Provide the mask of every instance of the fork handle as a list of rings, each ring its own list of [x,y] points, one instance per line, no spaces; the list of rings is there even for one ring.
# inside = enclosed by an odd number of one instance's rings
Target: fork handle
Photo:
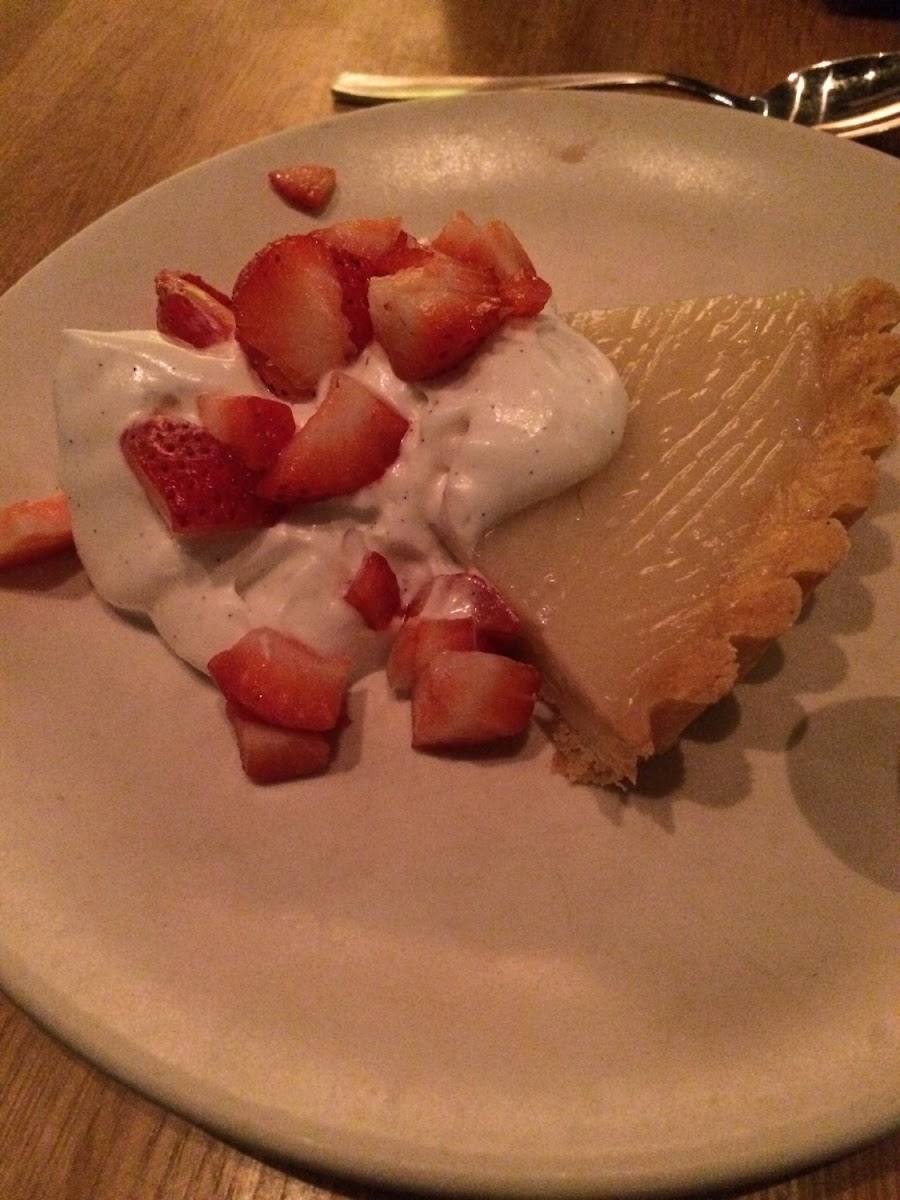
[[[335,79],[331,88],[334,99],[343,103],[364,106],[394,101],[453,96],[469,92],[533,89],[577,89],[596,90],[634,88],[674,89],[734,107],[743,107],[744,101],[691,78],[663,73],[645,72],[611,72],[510,76],[391,76],[343,72]]]

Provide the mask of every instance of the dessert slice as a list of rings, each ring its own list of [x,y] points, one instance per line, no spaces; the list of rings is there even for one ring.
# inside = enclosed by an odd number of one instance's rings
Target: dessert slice
[[[639,761],[670,747],[695,715],[728,692],[770,641],[795,622],[805,594],[837,565],[847,551],[846,527],[870,504],[876,485],[872,456],[894,439],[897,421],[888,397],[900,379],[900,339],[888,333],[900,320],[900,294],[881,281],[865,280],[819,304],[801,290],[763,298],[729,297],[574,316],[571,322],[611,357],[629,390],[630,408],[624,443],[610,465],[587,482],[515,516],[489,533],[476,548],[474,563],[520,614],[543,679],[543,694],[557,715],[553,732],[559,768],[573,780],[600,783],[634,781]]]

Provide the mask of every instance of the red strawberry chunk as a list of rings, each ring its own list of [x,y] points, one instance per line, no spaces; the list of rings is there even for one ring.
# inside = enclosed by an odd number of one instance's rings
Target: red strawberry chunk
[[[356,353],[349,321],[342,308],[344,300],[340,275],[328,247],[311,235],[290,235],[272,242],[259,251],[241,271],[232,292],[237,336],[255,370],[272,390],[289,399],[309,399],[323,373],[348,361]]]
[[[336,171],[332,167],[320,164],[302,163],[272,170],[268,175],[269,182],[277,194],[290,205],[308,213],[317,213],[324,209],[332,197],[336,187],[337,179]]]
[[[288,728],[323,732],[334,729],[341,717],[350,674],[350,659],[339,655],[323,655],[301,640],[267,627],[259,627],[250,631],[231,647],[215,655],[208,663],[209,672],[228,701],[238,705],[263,721]]]
[[[67,499],[63,493],[55,493],[36,500],[22,500],[0,509],[0,568],[16,566],[46,558],[72,548],[74,544],[70,511]]]
[[[498,592],[481,576],[468,571],[436,575],[422,586],[410,602],[407,611],[408,618],[452,619],[471,618],[481,634],[493,640],[497,648],[509,643],[518,635],[520,624],[518,616]]]
[[[201,349],[230,340],[235,333],[235,320],[229,298],[208,284],[198,275],[165,270],[158,273],[155,280],[157,302],[156,319],[157,331]]]
[[[499,286],[505,315],[511,317],[536,317],[543,309],[552,295],[552,290],[549,284],[539,277],[521,274],[501,281]]]
[[[360,351],[371,341],[373,332],[368,303],[368,289],[372,271],[371,265],[366,261],[338,248],[330,248],[342,293],[342,312],[348,323],[351,339],[356,350]]]
[[[493,267],[499,279],[509,278],[521,273],[536,274],[534,264],[521,243],[508,225],[501,220],[490,220],[481,229],[493,259]]]
[[[295,432],[296,424],[291,406],[273,398],[254,395],[229,395],[203,392],[197,399],[197,409],[202,425],[219,440],[231,448],[245,465],[255,470],[262,470],[271,466]]]
[[[229,701],[226,705],[226,714],[234,730],[242,766],[246,775],[256,783],[267,784],[306,777],[324,772],[328,767],[332,752],[331,740],[323,733],[305,730],[289,729],[264,722],[236,704]]]
[[[250,469],[226,446],[205,429],[191,421],[158,415],[132,424],[122,433],[121,446],[126,460],[142,485],[149,499],[176,536],[190,536],[258,528],[273,524],[283,514],[280,506],[255,495],[260,473]]]
[[[503,221],[495,220],[480,226],[463,212],[457,212],[432,241],[434,248],[462,261],[476,264],[491,270],[499,281],[522,273],[536,274],[534,265],[521,243],[509,227]]]
[[[390,251],[394,248],[402,232],[400,217],[387,217],[378,218],[362,218],[339,222],[312,232],[311,236],[323,242],[332,249],[374,266]]]
[[[394,244],[384,252],[374,265],[374,274],[379,276],[392,274],[406,268],[423,265],[435,257],[435,252],[430,246],[422,244],[406,232],[401,230]]]
[[[402,379],[412,381],[430,378],[462,363],[503,321],[502,302],[497,282],[490,271],[432,252],[421,264],[403,268],[390,275],[374,277],[369,286],[369,307],[375,336],[383,348],[395,373]]]
[[[363,218],[338,223],[312,232],[311,236],[325,244],[332,254],[343,291],[343,312],[349,323],[354,344],[357,350],[362,350],[372,339],[372,325],[369,312],[368,289],[372,275],[381,271],[381,264],[398,246],[412,240],[402,231],[399,217]]]
[[[407,419],[385,400],[354,378],[340,371],[334,371],[324,400],[305,424],[298,429],[271,469],[263,478],[258,489],[261,496],[284,503],[316,500],[351,494],[379,479],[397,458],[402,440],[409,427]]]
[[[471,650],[489,648],[480,643],[477,625],[470,616],[451,619],[414,618],[404,621],[392,643],[386,666],[387,679],[391,688],[398,694],[409,692],[422,668],[444,650]]]
[[[478,650],[445,650],[426,664],[416,677],[412,695],[412,745],[418,749],[435,749],[477,745],[522,734],[531,720],[539,686],[539,674],[533,666],[502,656]]]
[[[518,238],[503,221],[493,220],[480,227],[464,213],[458,212],[444,227],[433,241],[434,248],[459,260],[490,270],[498,281],[504,302],[504,316],[534,316],[542,310],[552,294],[550,286],[538,277],[533,263]]]
[[[247,346],[243,346],[248,363],[261,381],[273,394],[291,402],[309,400],[313,393],[313,389],[298,389],[294,376],[284,372],[271,360]]]
[[[374,630],[382,631],[388,628],[401,609],[401,595],[396,575],[386,558],[378,552],[370,552],[365,557],[345,593],[345,601],[358,611],[367,625]]]
[[[476,264],[494,271],[494,262],[481,227],[464,212],[457,211],[430,242],[436,250],[462,261]]]

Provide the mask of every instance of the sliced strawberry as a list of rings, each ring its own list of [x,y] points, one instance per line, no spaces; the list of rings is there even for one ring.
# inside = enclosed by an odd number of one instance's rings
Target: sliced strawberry
[[[121,446],[127,462],[144,488],[150,500],[176,536],[191,536],[262,527],[273,524],[283,513],[279,506],[255,494],[259,473],[250,469],[226,446],[205,429],[190,421],[164,416],[155,416],[132,424],[122,433]]]
[[[324,243],[332,253],[343,292],[342,310],[349,323],[353,342],[357,350],[361,351],[372,339],[372,327],[368,304],[368,291],[369,281],[387,255],[402,241],[410,240],[402,231],[399,217],[363,218],[338,223],[312,232],[311,236]]]
[[[549,284],[539,277],[522,274],[500,281],[499,287],[505,315],[512,317],[536,317],[544,308],[552,295],[552,290]]]
[[[521,734],[530,723],[539,687],[539,674],[533,666],[502,656],[478,650],[445,650],[425,665],[416,677],[412,695],[412,743],[415,748],[448,748],[481,744]]]
[[[229,298],[196,275],[167,270],[157,273],[155,284],[157,300],[156,321],[159,332],[201,349],[230,340],[235,333],[235,320]]]
[[[257,373],[272,390],[288,399],[309,398],[323,373],[348,361],[355,353],[350,324],[343,310],[343,293],[339,273],[328,247],[311,235],[290,235],[272,242],[259,251],[240,272],[233,293],[236,335]]]
[[[283,503],[315,500],[350,494],[376,481],[396,459],[409,423],[393,406],[354,378],[336,370],[332,375],[327,393],[319,407],[296,433],[275,464],[264,476],[258,488],[260,496]]]
[[[476,264],[492,271],[499,280],[512,277],[521,273],[536,274],[534,265],[521,243],[505,223],[496,219],[480,226],[464,212],[457,212],[445,225],[432,242],[434,248],[461,261]]]
[[[291,406],[273,398],[254,395],[233,395],[202,392],[197,398],[197,410],[202,425],[219,440],[229,446],[249,468],[261,471],[271,466],[295,432],[296,424]]]
[[[396,575],[386,558],[378,552],[368,552],[353,578],[344,596],[345,601],[356,609],[370,628],[379,631],[386,630],[401,610],[401,595]]]
[[[495,648],[502,648],[510,644],[519,633],[520,624],[518,616],[497,591],[481,576],[468,571],[436,575],[422,586],[410,602],[407,609],[408,618],[450,619],[471,618],[482,635],[491,640]]]
[[[464,262],[476,264],[494,271],[493,257],[490,253],[481,227],[464,212],[458,211],[446,223],[439,232],[431,241],[431,245],[438,251]]]
[[[421,266],[430,261],[435,255],[435,251],[430,247],[419,242],[409,234],[401,230],[392,246],[387,249],[375,263],[373,274],[380,276],[392,274],[400,270],[416,266]]]
[[[369,286],[369,307],[375,336],[383,348],[395,372],[400,378],[411,381],[429,378],[457,366],[503,323],[502,302],[496,280],[489,270],[463,263],[443,254],[431,253],[421,264],[400,269],[392,274],[373,278]]]
[[[267,627],[260,627],[250,631],[231,647],[215,655],[208,663],[210,673],[227,700],[240,706],[261,720],[291,729],[301,729],[322,732],[334,729],[341,717],[350,674],[350,660],[346,656],[324,656],[301,640]]]
[[[324,733],[306,730],[289,729],[264,722],[236,704],[229,701],[226,705],[226,714],[233,727],[244,772],[254,782],[267,784],[306,777],[324,772],[329,764],[332,751],[331,741]]]
[[[308,213],[319,213],[324,209],[332,197],[336,187],[337,179],[336,171],[332,167],[319,164],[303,163],[272,170],[268,175],[269,182],[277,194],[290,205]]]
[[[311,236],[323,242],[331,248],[375,266],[390,251],[395,247],[402,232],[400,217],[387,216],[380,218],[362,218],[339,222],[312,232]]]
[[[420,670],[443,650],[464,650],[485,649],[489,647],[480,643],[477,625],[470,616],[453,619],[413,618],[405,621],[398,631],[391,646],[386,666],[387,679],[391,689],[400,695],[410,691]]]
[[[67,498],[60,492],[35,500],[18,501],[0,509],[0,568],[12,567],[46,558],[72,548],[74,544],[70,511]]]
[[[552,288],[538,276],[533,263],[520,241],[505,222],[495,219],[480,227],[464,213],[458,211],[444,227],[432,243],[436,249],[455,258],[491,271],[497,280],[504,303],[504,314],[508,316],[533,316],[540,312],[550,298]]]
[[[373,332],[368,303],[368,288],[372,273],[371,265],[366,261],[338,248],[330,248],[342,293],[342,312],[348,323],[351,339],[356,350],[360,351],[371,341]]]
[[[309,400],[314,393],[314,389],[299,389],[295,381],[296,377],[283,371],[272,361],[248,346],[243,347],[248,362],[260,380],[273,394],[291,402]]]
[[[409,690],[422,667],[442,650],[467,650],[506,651],[513,648],[520,626],[518,617],[496,590],[482,577],[473,573],[458,572],[435,576],[422,586],[407,606],[406,617],[391,647],[387,665],[388,682],[397,693]]]

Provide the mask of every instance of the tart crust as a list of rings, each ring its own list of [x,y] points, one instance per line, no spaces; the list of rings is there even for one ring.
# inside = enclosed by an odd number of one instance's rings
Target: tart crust
[[[890,333],[900,322],[900,292],[882,280],[864,279],[817,303],[804,293],[747,301],[732,297],[703,303],[730,311],[734,305],[756,305],[754,320],[765,323],[768,313],[790,312],[772,373],[783,368],[782,356],[796,355],[779,380],[804,392],[800,412],[806,427],[794,445],[789,431],[765,457],[779,460],[777,470],[766,463],[745,483],[729,483],[732,497],[744,487],[762,496],[749,522],[733,539],[717,536],[704,545],[711,578],[671,620],[678,631],[662,649],[629,673],[629,696],[606,693],[593,676],[605,672],[602,659],[590,664],[587,654],[568,662],[553,641],[554,605],[574,607],[552,572],[567,559],[554,557],[561,532],[580,511],[597,513],[584,498],[594,481],[515,518],[489,535],[476,551],[475,564],[520,609],[534,657],[543,674],[546,699],[555,715],[550,730],[557,749],[554,765],[572,781],[603,784],[635,782],[639,762],[671,747],[695,716],[728,693],[773,640],[793,625],[809,592],[840,563],[849,548],[847,530],[872,502],[877,485],[874,457],[897,437],[898,419],[890,398],[900,379],[900,338]],[[629,390],[632,410],[657,398],[643,394],[660,390],[660,371],[649,384],[645,365],[621,350],[620,332],[675,319],[679,305],[652,309],[574,314],[570,321],[614,360]],[[522,556],[544,568],[553,599],[544,603],[539,587],[529,592]],[[568,558],[579,570],[592,553],[590,528],[581,528]],[[652,495],[635,490],[640,505],[654,503]],[[598,598],[598,605],[616,605],[616,595]],[[670,615],[656,610],[652,620],[665,623]],[[728,442],[719,436],[715,443],[719,454]],[[585,610],[582,620],[589,625],[596,615]],[[750,392],[768,395],[754,383]],[[702,378],[715,381],[715,369]]]

